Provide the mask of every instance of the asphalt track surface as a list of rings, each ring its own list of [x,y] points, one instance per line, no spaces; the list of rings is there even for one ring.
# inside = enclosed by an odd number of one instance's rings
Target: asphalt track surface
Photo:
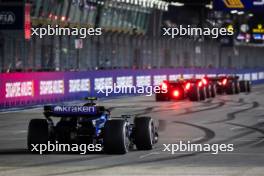
[[[191,102],[187,101],[175,102],[155,102],[153,97],[129,97],[117,99],[100,101],[100,103],[112,109],[112,115],[117,116],[123,114],[130,114],[146,116],[150,116],[154,118],[159,122],[160,128],[160,138],[159,142],[152,151],[140,151],[134,150],[125,155],[121,155],[91,154],[83,155],[67,153],[56,153],[45,155],[34,155],[27,152],[26,147],[27,126],[30,119],[35,118],[43,118],[42,113],[42,109],[34,109],[21,111],[0,113],[0,176],[52,176],[67,175],[71,176],[88,175],[151,175],[210,176],[264,176],[264,118],[264,86],[256,86],[251,94],[244,94],[229,96],[223,95],[211,100],[211,99],[201,102]],[[173,155],[168,152],[163,151],[164,147],[163,144],[170,144],[179,143],[179,141],[187,142],[215,144],[234,144],[234,152],[222,152],[216,155],[206,152],[177,152]]]

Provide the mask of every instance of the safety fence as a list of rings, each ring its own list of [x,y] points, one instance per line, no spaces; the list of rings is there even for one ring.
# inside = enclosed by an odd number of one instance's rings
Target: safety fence
[[[116,86],[150,86],[159,85],[164,80],[176,80],[183,74],[184,78],[190,78],[194,76],[197,78],[202,77],[205,75],[212,76],[231,74],[239,76],[241,80],[251,80],[253,84],[257,84],[264,83],[264,69],[244,69],[240,70],[224,69],[164,69],[142,70],[129,70],[125,69],[123,70],[108,70],[98,71],[76,72],[44,72],[22,73],[8,73],[0,74],[0,109],[35,106],[36,105],[49,104],[68,101],[79,100],[83,99],[84,97],[93,96],[102,97],[106,95],[98,93],[99,90],[103,90],[113,86],[116,82]],[[113,92],[110,96],[121,96],[125,94],[115,94]]]

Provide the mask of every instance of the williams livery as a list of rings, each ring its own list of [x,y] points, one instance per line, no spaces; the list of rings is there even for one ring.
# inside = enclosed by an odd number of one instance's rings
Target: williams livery
[[[91,114],[95,115],[96,113],[96,107],[92,106],[51,106],[49,107],[52,113],[53,112],[54,114],[58,113],[56,114],[61,114],[61,115],[65,114],[66,115],[78,113],[79,115],[84,114],[84,115]]]
[[[32,146],[39,144],[45,144],[58,142],[62,144],[102,144],[104,152],[111,154],[124,154],[135,147],[139,150],[151,150],[158,139],[158,127],[154,120],[150,117],[136,117],[132,120],[132,116],[126,115],[119,117],[112,117],[110,111],[103,106],[97,106],[94,102],[97,98],[88,98],[89,102],[81,106],[44,106],[44,113],[45,119],[32,119],[29,124],[28,131],[28,149],[32,152]],[[58,122],[53,121],[51,117],[59,117]],[[129,122],[133,121],[133,123]]]

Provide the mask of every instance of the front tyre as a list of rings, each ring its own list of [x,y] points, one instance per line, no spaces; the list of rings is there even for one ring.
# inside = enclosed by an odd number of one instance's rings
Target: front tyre
[[[153,119],[150,117],[137,117],[139,118],[135,118],[135,132],[135,144],[138,150],[150,150],[152,149],[155,142],[156,140],[157,142],[157,134],[155,128]]]
[[[127,123],[125,120],[116,119],[118,120],[110,120],[106,122],[104,129],[104,151],[109,154],[124,154],[128,152],[130,142],[128,138],[128,134]]]

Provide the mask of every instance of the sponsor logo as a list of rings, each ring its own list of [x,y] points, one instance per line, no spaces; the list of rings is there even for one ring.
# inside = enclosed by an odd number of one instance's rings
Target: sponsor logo
[[[58,106],[57,105],[54,109],[54,111],[58,112],[62,112],[63,111],[62,107]]]
[[[96,107],[90,106],[91,107],[87,106],[55,106],[53,110],[55,111],[53,112],[69,113],[96,113]]]
[[[264,31],[264,28],[262,24],[258,24],[257,27],[252,29],[253,33],[262,33],[263,35]]]
[[[117,77],[116,79],[117,81],[116,82],[117,86],[123,86],[121,87],[125,86],[129,87],[133,86],[133,76],[126,76],[122,77]]]
[[[167,75],[155,75],[153,79],[155,87],[156,85],[160,85],[164,80],[167,80]]]
[[[6,88],[6,92],[5,97],[7,98],[24,97],[30,96],[34,96],[34,86],[33,81],[30,81],[26,82],[18,82],[10,83],[6,83],[5,88]]]
[[[108,77],[104,78],[97,78],[94,80],[95,90],[103,90],[108,89],[108,88],[113,86],[113,78],[111,77]]]
[[[253,3],[253,5],[258,6],[263,6],[264,4],[264,0],[255,0]]]
[[[40,95],[45,95],[60,94],[64,94],[64,80],[51,80],[49,81],[40,81]]]
[[[150,86],[151,84],[151,76],[137,76],[136,79],[136,85],[139,86]]]
[[[12,12],[8,11],[6,12],[0,12],[0,24],[5,24],[3,25],[8,24],[11,25],[9,24],[14,24],[16,19],[15,14]]]
[[[75,80],[69,80],[69,91],[70,93],[81,92],[90,92],[90,79],[77,79]]]
[[[244,6],[242,2],[240,1],[242,0],[224,0],[224,5],[225,3],[226,7],[231,8],[244,8]]]

